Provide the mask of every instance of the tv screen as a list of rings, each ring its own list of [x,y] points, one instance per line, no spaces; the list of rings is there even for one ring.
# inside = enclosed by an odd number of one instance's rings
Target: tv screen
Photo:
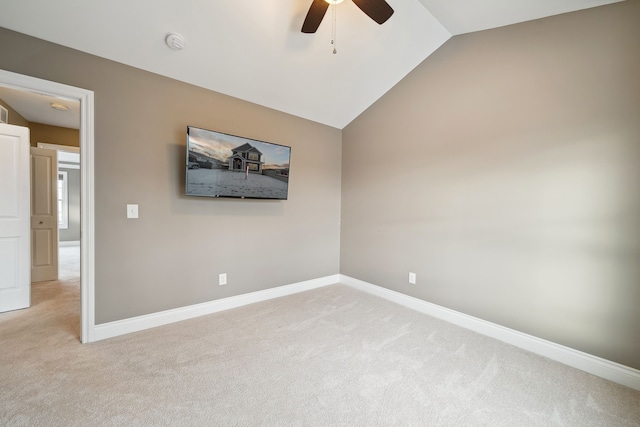
[[[243,198],[287,200],[288,196],[288,186],[291,148],[283,145],[275,144],[188,126],[187,130],[186,195],[191,196]]]

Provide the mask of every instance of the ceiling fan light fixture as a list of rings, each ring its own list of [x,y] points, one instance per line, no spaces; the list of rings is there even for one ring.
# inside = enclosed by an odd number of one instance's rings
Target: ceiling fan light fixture
[[[342,2],[344,0],[313,0],[310,6],[301,29],[302,33],[315,33],[323,19],[328,8],[331,6],[335,15],[335,5]],[[393,15],[394,11],[392,7],[388,4],[386,0],[353,0],[353,3],[363,12],[378,24],[383,24]]]
[[[50,104],[51,108],[61,111],[69,111],[69,107],[63,104],[54,102]]]

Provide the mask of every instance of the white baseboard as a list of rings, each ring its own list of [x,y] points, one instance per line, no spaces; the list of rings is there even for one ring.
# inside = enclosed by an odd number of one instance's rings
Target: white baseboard
[[[636,390],[640,390],[640,370],[629,367],[552,342],[449,309],[435,304],[344,275],[340,275],[340,283],[347,285],[434,317],[493,338],[509,344],[543,356],[589,373],[626,386]]]
[[[59,247],[65,247],[80,246],[80,241],[59,241]]]
[[[505,327],[416,298],[347,276],[337,274],[320,278],[194,305],[107,323],[95,325],[93,341],[97,341],[201,316],[235,308],[250,304],[301,292],[337,283],[341,283],[377,296],[417,311],[482,334],[606,379],[640,391],[640,370],[629,367],[552,342]]]
[[[92,341],[97,341],[147,329],[226,310],[235,308],[250,304],[309,290],[338,283],[340,276],[338,274],[320,278],[250,293],[193,305],[126,319],[95,325]]]

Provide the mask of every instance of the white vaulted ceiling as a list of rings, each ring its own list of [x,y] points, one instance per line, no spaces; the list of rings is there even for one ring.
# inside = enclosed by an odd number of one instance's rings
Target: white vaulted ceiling
[[[28,1],[0,0],[0,26],[86,52],[338,128],[344,127],[373,103],[453,35],[482,30],[615,2],[620,0],[387,0],[396,12],[384,25],[377,25],[349,0],[337,6],[337,55],[332,54],[330,9],[316,34],[304,34],[299,31],[312,0],[189,0],[185,1],[153,0],[113,0],[106,2],[67,0],[34,0]],[[187,45],[183,51],[170,50],[164,43],[165,35],[171,32],[182,34]]]

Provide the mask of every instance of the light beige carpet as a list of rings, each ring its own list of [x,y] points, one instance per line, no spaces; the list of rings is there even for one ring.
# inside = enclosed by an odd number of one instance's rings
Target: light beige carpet
[[[454,426],[640,426],[640,393],[410,310],[340,284],[92,344],[79,344],[79,306],[77,280],[39,283],[33,287],[33,308],[0,315],[0,426]]]

